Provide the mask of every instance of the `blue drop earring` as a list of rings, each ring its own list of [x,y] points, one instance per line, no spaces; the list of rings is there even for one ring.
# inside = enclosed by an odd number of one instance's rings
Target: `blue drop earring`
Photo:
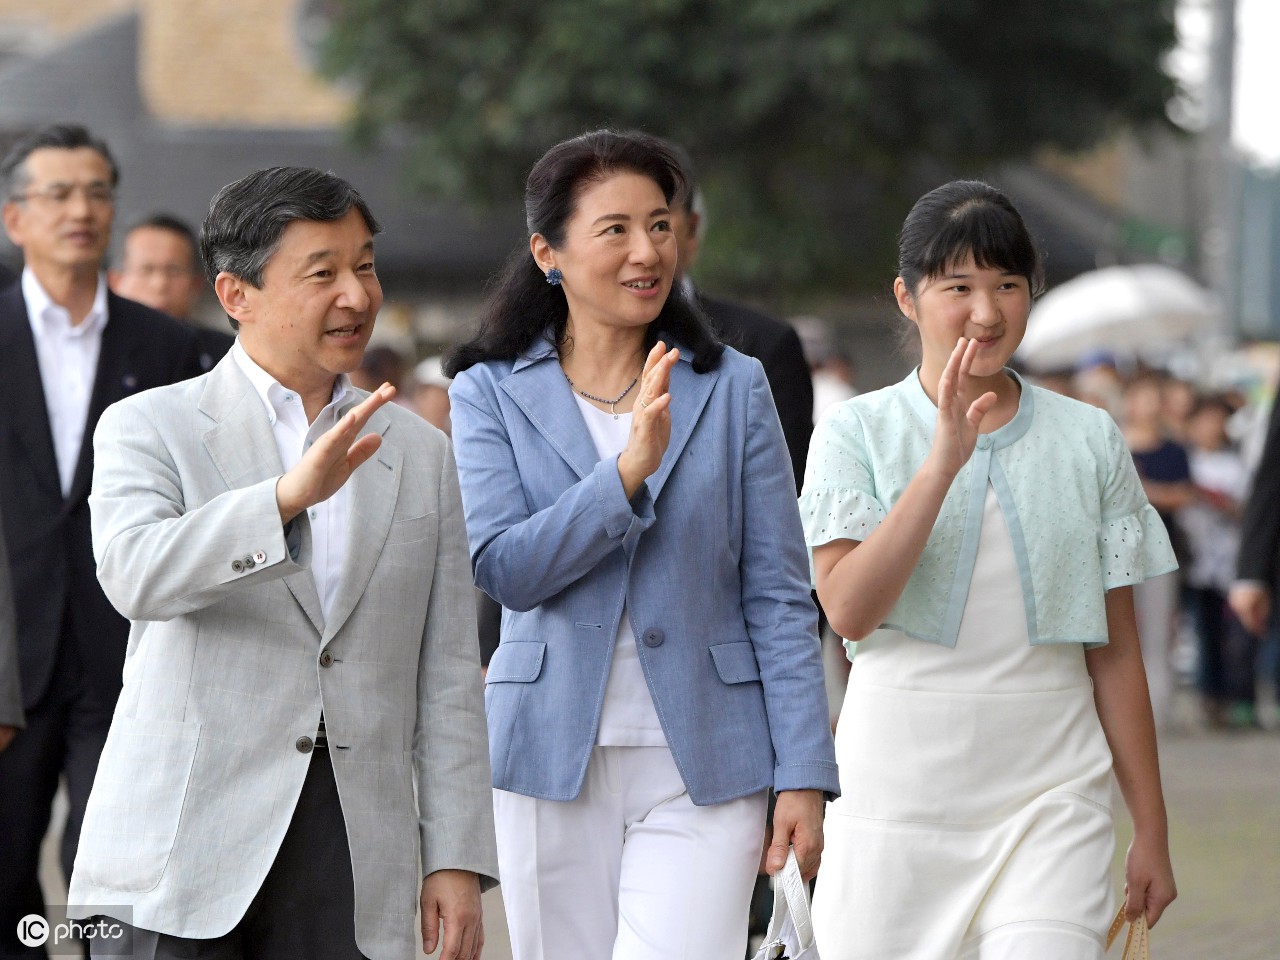
[[[546,282],[554,287],[562,284],[563,276],[562,272],[557,267],[552,267],[546,274]]]

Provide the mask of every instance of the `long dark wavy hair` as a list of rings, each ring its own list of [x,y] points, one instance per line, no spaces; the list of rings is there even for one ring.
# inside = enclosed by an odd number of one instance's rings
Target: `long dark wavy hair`
[[[669,205],[679,200],[687,189],[687,179],[676,156],[662,141],[644,134],[599,130],[559,143],[546,152],[529,173],[525,193],[526,224],[530,235],[540,234],[554,250],[564,242],[566,224],[573,215],[583,189],[618,172],[636,173],[654,180]],[[549,328],[557,346],[565,342],[568,313],[567,300],[561,286],[548,284],[525,243],[510,256],[489,295],[474,337],[454,349],[445,359],[445,372],[450,378],[482,361],[512,359],[524,353]],[[648,326],[645,346],[651,346],[662,334],[691,351],[693,369],[701,374],[717,366],[725,348],[712,331],[711,324],[680,282],[676,281],[657,317]]]

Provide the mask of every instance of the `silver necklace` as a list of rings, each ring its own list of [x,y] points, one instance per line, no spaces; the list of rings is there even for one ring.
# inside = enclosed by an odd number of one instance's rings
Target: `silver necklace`
[[[620,417],[615,408],[617,403],[622,401],[638,383],[638,377],[634,378],[622,393],[612,400],[591,394],[576,387],[570,377],[565,373],[566,380],[572,389],[582,397],[600,403],[609,405],[610,411],[616,421]]]

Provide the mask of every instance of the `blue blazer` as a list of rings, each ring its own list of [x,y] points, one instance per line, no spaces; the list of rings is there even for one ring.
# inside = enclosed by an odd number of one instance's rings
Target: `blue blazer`
[[[486,696],[493,784],[498,788],[544,799],[571,800],[579,794],[596,736],[620,618],[625,604],[650,692],[683,782],[695,804],[715,804],[770,788],[839,791],[805,551],[788,452],[760,362],[727,348],[717,369],[697,375],[683,352],[671,375],[672,437],[660,467],[628,502],[613,457],[601,462],[550,342],[542,339],[515,361],[491,361],[468,368],[451,385],[452,424],[468,534],[477,584],[504,606],[501,643],[488,668]]]

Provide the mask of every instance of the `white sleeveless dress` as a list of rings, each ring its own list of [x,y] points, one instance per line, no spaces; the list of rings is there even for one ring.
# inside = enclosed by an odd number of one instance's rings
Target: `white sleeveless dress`
[[[882,629],[857,645],[836,738],[842,796],[828,806],[825,825],[826,846],[813,906],[815,934],[825,960],[1102,960],[1102,936],[1111,918],[1110,867],[1114,846],[1111,800],[1111,755],[1098,719],[1081,644],[1029,644],[1017,565],[1010,537],[993,491],[988,487],[979,547],[957,645],[951,648]]]

